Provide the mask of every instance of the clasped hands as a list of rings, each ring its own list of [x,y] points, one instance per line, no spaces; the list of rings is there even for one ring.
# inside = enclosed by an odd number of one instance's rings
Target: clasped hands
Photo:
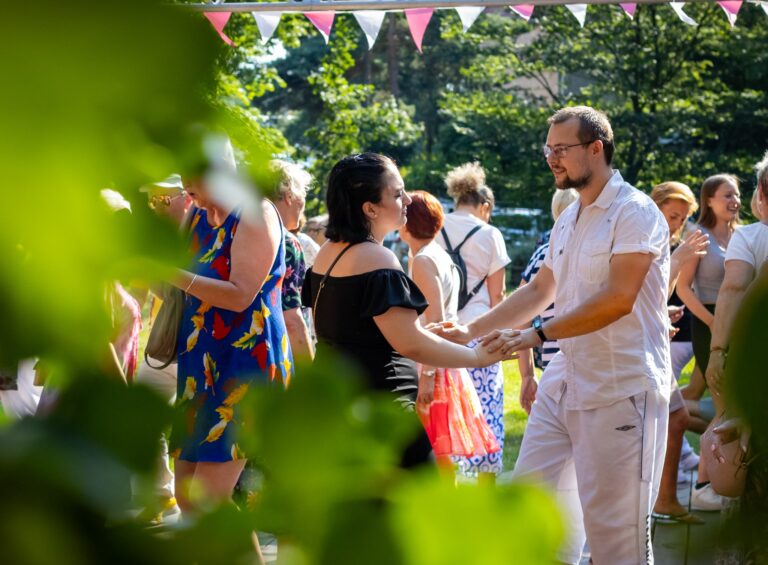
[[[495,330],[479,338],[479,344],[487,354],[499,356],[502,360],[516,359],[518,351],[541,345],[541,341],[533,328],[522,330],[511,329]],[[464,325],[444,321],[427,325],[425,329],[450,341],[461,344],[466,344],[476,338],[469,327]]]

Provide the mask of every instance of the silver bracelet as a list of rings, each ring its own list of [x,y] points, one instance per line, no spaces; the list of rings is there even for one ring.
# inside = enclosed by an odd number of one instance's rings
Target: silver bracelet
[[[193,285],[198,276],[199,275],[195,274],[187,287],[184,292],[187,293],[189,293],[189,291]]]

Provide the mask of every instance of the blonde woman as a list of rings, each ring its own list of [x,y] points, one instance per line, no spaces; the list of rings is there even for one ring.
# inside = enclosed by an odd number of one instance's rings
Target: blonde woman
[[[680,503],[677,497],[677,480],[682,451],[684,447],[684,433],[688,425],[689,415],[677,384],[681,372],[693,356],[690,327],[690,315],[675,292],[675,285],[681,270],[686,263],[706,253],[705,249],[709,240],[699,229],[692,233],[683,241],[682,236],[689,218],[699,208],[695,196],[687,185],[677,182],[666,182],[658,185],[651,191],[651,197],[659,208],[668,224],[670,235],[671,256],[670,265],[670,311],[679,315],[674,323],[676,331],[671,343],[672,373],[672,393],[670,399],[666,454],[660,484],[659,494],[654,506],[654,516],[663,521],[694,524],[703,522],[688,512]],[[698,465],[698,457],[686,443],[684,469],[688,470]]]
[[[495,204],[494,192],[487,186],[485,172],[478,162],[465,164],[449,172],[445,179],[448,195],[454,199],[455,211],[445,216],[443,230],[436,240],[441,247],[455,249],[460,246],[460,253],[465,263],[467,272],[466,288],[471,297],[463,308],[459,307],[458,316],[460,324],[465,324],[488,311],[503,300],[505,292],[505,268],[510,262],[503,236],[498,229],[488,224]],[[503,374],[500,362],[484,368],[468,369],[483,408],[483,414],[503,451],[504,433],[503,408]],[[458,463],[463,474],[478,475],[489,481],[502,470],[502,450],[488,455],[463,459]]]

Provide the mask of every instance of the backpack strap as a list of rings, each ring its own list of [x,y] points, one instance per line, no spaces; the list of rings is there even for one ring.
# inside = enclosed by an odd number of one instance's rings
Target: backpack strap
[[[475,234],[478,230],[480,230],[483,226],[484,225],[480,224],[471,229],[459,245],[456,246],[455,251],[458,252],[461,248],[471,236]]]
[[[447,232],[446,232],[444,227],[441,227],[441,233],[446,245],[447,251],[452,253],[453,249],[453,248],[448,237]]]

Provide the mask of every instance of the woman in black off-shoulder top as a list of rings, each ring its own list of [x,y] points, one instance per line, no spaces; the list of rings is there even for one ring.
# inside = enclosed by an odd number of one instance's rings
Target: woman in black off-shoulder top
[[[411,406],[417,394],[418,376],[415,362],[442,367],[480,367],[499,361],[501,353],[489,354],[482,348],[472,349],[446,341],[422,329],[417,318],[429,305],[420,290],[403,272],[397,259],[381,242],[387,233],[406,223],[406,206],[410,201],[397,167],[391,159],[377,154],[365,153],[344,158],[335,165],[329,176],[327,198],[329,218],[326,235],[328,239],[319,252],[312,270],[307,273],[302,298],[305,306],[312,307],[318,341],[318,358],[329,349],[347,356],[360,365],[370,390],[391,391],[394,399]],[[431,450],[425,433],[403,453],[403,466],[410,467],[428,461]]]

